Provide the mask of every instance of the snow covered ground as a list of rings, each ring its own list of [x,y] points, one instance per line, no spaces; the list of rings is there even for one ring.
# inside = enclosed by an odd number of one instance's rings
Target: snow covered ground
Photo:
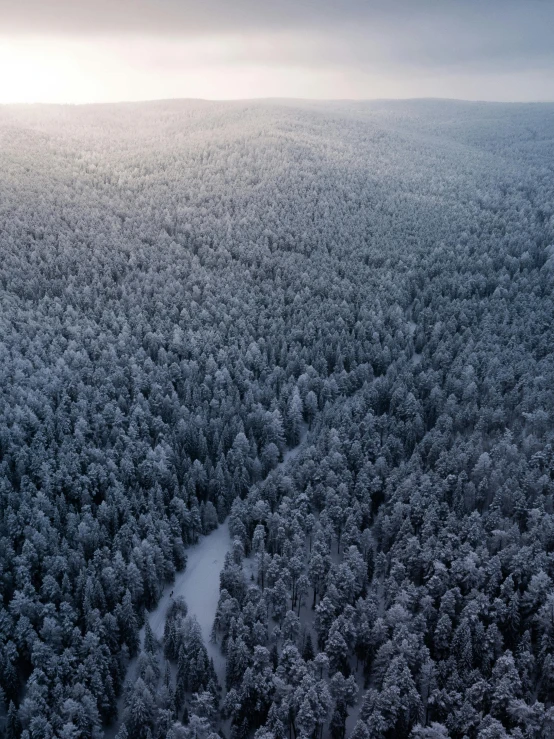
[[[218,528],[200,539],[197,543],[186,550],[187,562],[185,569],[176,574],[174,583],[166,586],[155,610],[147,615],[155,637],[161,641],[163,636],[166,614],[170,601],[178,596],[182,596],[187,604],[189,614],[195,615],[201,628],[203,639],[209,655],[213,660],[216,673],[221,685],[225,686],[225,659],[218,646],[212,643],[209,638],[219,597],[219,576],[223,566],[225,556],[230,546],[230,537],[227,518]],[[118,720],[105,730],[104,739],[113,739],[118,731],[124,703],[124,689],[118,703]],[[132,683],[135,677],[136,658],[129,663],[125,680],[125,685]],[[140,641],[142,646],[144,638],[144,626],[140,632]]]
[[[210,657],[213,658],[214,664],[220,683],[225,684],[225,661],[220,649],[210,641],[210,633],[212,628],[219,597],[219,578],[223,565],[225,556],[230,546],[228,519],[219,527],[208,535],[201,538],[198,543],[186,550],[187,562],[185,570],[177,575],[174,583],[166,587],[156,609],[149,614],[149,621],[155,636],[160,640],[163,636],[166,613],[172,597],[182,596],[187,604],[189,614],[196,616]]]

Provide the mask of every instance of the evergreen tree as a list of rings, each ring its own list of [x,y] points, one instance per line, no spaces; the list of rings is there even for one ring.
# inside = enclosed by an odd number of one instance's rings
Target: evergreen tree
[[[302,653],[303,659],[307,662],[313,660],[315,656],[315,654],[312,642],[311,634],[308,634],[306,640]]]
[[[6,739],[18,739],[21,735],[21,724],[19,719],[18,712],[12,700],[10,702],[6,718],[5,731]]]

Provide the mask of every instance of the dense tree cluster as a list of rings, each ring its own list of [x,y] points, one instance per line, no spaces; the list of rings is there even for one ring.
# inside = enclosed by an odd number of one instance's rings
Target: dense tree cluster
[[[174,739],[198,739],[205,736],[217,736],[213,730],[216,721],[219,692],[215,672],[202,639],[201,630],[195,618],[187,615],[187,604],[181,598],[172,601],[167,611],[163,639],[163,660],[160,653],[161,649],[146,619],[143,649],[138,658],[133,676],[134,680],[125,688],[123,718],[117,734],[117,739],[151,739],[155,737]]]
[[[139,629],[167,583],[186,563],[186,547],[229,515],[234,544],[226,560],[213,635],[227,655],[227,681],[222,711],[234,737],[344,737],[347,726],[355,739],[406,737],[533,738],[554,734],[554,436],[554,326],[554,109],[550,106],[489,106],[430,102],[392,104],[165,103],[91,108],[0,108],[0,677],[6,734],[11,739],[96,738],[115,717],[128,661],[138,656],[138,680],[126,693],[121,737],[208,736],[217,726],[218,689],[196,624],[179,602],[169,614],[162,653],[147,627],[141,653]],[[278,466],[286,449],[299,443],[309,428],[297,456]]]

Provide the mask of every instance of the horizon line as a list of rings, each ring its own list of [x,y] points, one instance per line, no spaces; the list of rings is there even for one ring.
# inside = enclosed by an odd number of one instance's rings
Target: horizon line
[[[498,100],[455,98],[436,96],[423,96],[388,98],[384,97],[374,98],[309,98],[292,96],[290,97],[219,98],[179,97],[135,99],[131,100],[84,102],[75,103],[71,102],[6,102],[0,103],[0,108],[43,107],[67,107],[74,108],[142,105],[166,103],[193,102],[197,103],[216,104],[226,103],[230,104],[251,103],[294,102],[292,103],[363,104],[385,102],[435,102],[498,105],[512,106],[517,105],[554,105],[554,99],[520,100]]]

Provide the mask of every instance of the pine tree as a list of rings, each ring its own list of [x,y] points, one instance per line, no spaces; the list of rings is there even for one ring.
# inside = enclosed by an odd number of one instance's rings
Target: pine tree
[[[276,643],[274,643],[271,648],[270,655],[272,665],[274,670],[277,668],[279,661],[279,655],[278,648]]]
[[[349,672],[348,661],[348,647],[342,635],[338,629],[332,628],[325,646],[325,651],[329,659],[330,668],[332,672],[340,671],[346,674]]]
[[[133,688],[128,705],[126,722],[130,735],[139,739],[147,739],[147,731],[152,728],[155,704],[152,694],[142,679],[138,678]]]
[[[255,529],[252,540],[252,551],[257,552],[258,568],[258,578],[263,593],[265,582],[265,567],[266,563],[265,554],[265,538],[266,534],[264,526],[260,524],[258,524]]]
[[[345,733],[345,728],[347,713],[345,706],[338,704],[332,715],[330,725],[330,731],[332,739],[344,739]]]
[[[286,614],[281,629],[282,635],[284,639],[295,643],[300,633],[300,621],[293,611],[289,610]]]
[[[19,739],[21,732],[21,725],[18,712],[12,700],[10,702],[7,715],[5,730],[5,735],[6,739]]]
[[[288,405],[287,414],[287,440],[290,446],[293,447],[297,446],[300,440],[302,424],[303,408],[302,400],[300,396],[297,388],[295,388]]]
[[[302,653],[302,657],[306,662],[310,661],[314,659],[315,654],[312,641],[311,634],[308,634]]]
[[[158,645],[149,622],[148,618],[146,618],[145,626],[144,647],[144,651],[148,653],[153,654],[157,651]]]
[[[130,656],[134,656],[137,654],[140,642],[139,639],[139,632],[135,613],[129,589],[127,589],[118,613],[118,619],[121,633],[129,649]]]
[[[355,725],[351,735],[350,734],[350,739],[370,739],[370,733],[366,723],[360,720],[358,720]]]

